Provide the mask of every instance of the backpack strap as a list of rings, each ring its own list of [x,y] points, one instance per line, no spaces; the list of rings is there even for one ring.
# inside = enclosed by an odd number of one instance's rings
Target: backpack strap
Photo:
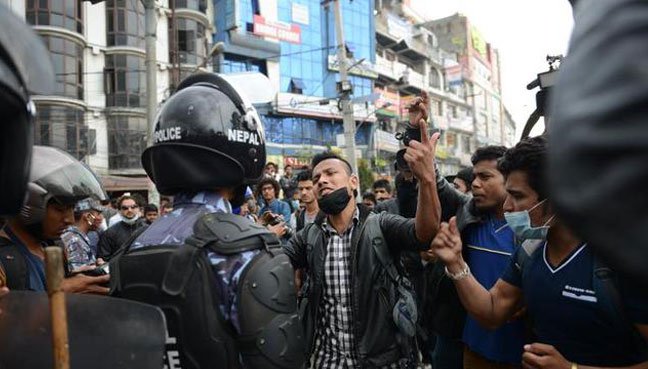
[[[515,265],[522,274],[524,271],[524,267],[533,254],[544,244],[544,240],[534,239],[530,239],[522,242],[523,243],[519,246],[520,250],[516,255]]]
[[[367,218],[365,225],[365,230],[366,234],[371,236],[373,240],[371,240],[374,252],[383,267],[389,276],[398,287],[403,279],[398,272],[394,263],[393,258],[389,251],[380,226],[380,220],[381,222],[383,212],[377,214],[370,214]]]
[[[618,289],[618,281],[615,272],[609,267],[596,255],[594,255],[593,282],[593,287],[599,303],[608,311],[612,313],[613,319],[615,326],[619,332],[626,332],[632,336],[637,348],[641,348],[645,353],[648,349],[645,344],[645,341],[628,316],[624,307],[621,296]]]
[[[135,231],[127,240],[112,256],[108,262],[110,267],[110,280],[109,284],[110,288],[110,294],[116,291],[121,291],[121,285],[120,272],[119,265],[120,265],[119,261],[123,255],[129,251],[132,244],[148,227],[142,226]]]
[[[18,249],[16,245],[6,238],[0,237],[0,263],[5,272],[7,280],[7,287],[12,290],[23,290],[27,289],[28,281],[28,270],[26,261],[24,256]]]
[[[306,211],[305,209],[301,209],[297,211],[296,216],[296,227],[297,231],[298,231],[304,228],[305,224],[305,215]]]

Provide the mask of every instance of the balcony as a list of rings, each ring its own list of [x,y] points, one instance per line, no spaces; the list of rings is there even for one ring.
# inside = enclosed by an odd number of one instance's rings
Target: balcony
[[[379,74],[389,78],[389,79],[396,80],[400,79],[408,68],[407,66],[397,61],[390,61],[383,57],[376,55],[376,70]]]

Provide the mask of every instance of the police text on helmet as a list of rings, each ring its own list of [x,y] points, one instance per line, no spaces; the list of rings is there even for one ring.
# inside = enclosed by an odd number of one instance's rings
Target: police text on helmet
[[[181,127],[171,127],[165,129],[159,130],[154,132],[154,143],[169,141],[174,140],[181,140]]]
[[[228,139],[229,141],[245,143],[255,145],[260,145],[259,135],[255,132],[251,132],[233,129],[228,129]]]

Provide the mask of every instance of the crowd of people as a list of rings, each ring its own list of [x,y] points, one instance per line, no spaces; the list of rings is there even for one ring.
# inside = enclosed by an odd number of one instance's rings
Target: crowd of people
[[[441,176],[435,162],[438,134],[431,131],[428,120],[428,98],[424,93],[409,104],[408,140],[395,159],[395,179],[378,178],[366,193],[361,193],[358,176],[343,156],[327,151],[315,155],[307,168],[280,167],[266,161],[263,131],[256,111],[237,88],[220,75],[202,72],[185,78],[161,108],[156,122],[154,143],[142,153],[142,166],[163,197],[158,207],[132,192],[109,200],[97,176],[85,165],[58,148],[31,145],[32,121],[28,72],[51,81],[54,75],[22,60],[6,38],[0,37],[0,100],[11,122],[2,149],[0,182],[8,189],[0,200],[0,297],[10,300],[12,291],[46,292],[45,247],[62,247],[65,255],[65,276],[60,289],[69,293],[109,295],[158,306],[166,317],[167,366],[199,368],[414,368],[425,363],[435,369],[531,369],[648,368],[648,296],[644,282],[608,263],[609,246],[601,248],[582,232],[587,214],[567,210],[568,222],[555,204],[561,196],[547,185],[560,182],[548,168],[551,157],[547,135],[525,138],[513,147],[483,146],[471,155],[472,166],[448,177]],[[19,29],[37,53],[45,50],[29,29],[0,9],[0,23]],[[612,5],[597,5],[599,11]]]

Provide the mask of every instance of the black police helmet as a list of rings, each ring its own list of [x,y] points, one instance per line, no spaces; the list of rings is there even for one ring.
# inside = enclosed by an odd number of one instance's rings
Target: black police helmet
[[[183,191],[211,190],[224,187],[235,187],[256,182],[262,175],[266,159],[264,136],[261,122],[255,110],[227,81],[215,74],[201,73],[189,77],[180,83],[178,91],[167,100],[160,110],[154,131],[154,144],[142,153],[142,165],[160,193],[170,195]]]
[[[27,199],[20,212],[20,219],[26,226],[42,223],[48,202],[53,201],[61,205],[73,205],[82,199],[91,198],[97,200],[105,200],[107,197],[98,178],[89,168],[69,154],[55,147],[39,146],[33,146],[33,154],[28,184]]]
[[[0,216],[11,216],[17,214],[24,201],[30,166],[30,160],[33,141],[33,118],[36,110],[30,99],[30,94],[49,94],[54,86],[54,74],[49,55],[41,40],[24,21],[19,18],[9,9],[0,5],[0,77],[0,114],[2,118],[0,141],[0,188],[3,192],[0,196]]]

